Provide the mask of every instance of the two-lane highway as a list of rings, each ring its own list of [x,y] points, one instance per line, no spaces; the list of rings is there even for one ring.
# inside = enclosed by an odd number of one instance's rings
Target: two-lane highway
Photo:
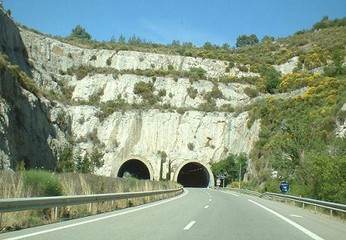
[[[313,214],[307,211],[280,203],[245,195],[208,189],[187,189],[184,194],[174,198],[136,207],[69,221],[8,233],[0,234],[0,239],[87,239],[95,239],[99,240],[108,239],[136,239],[151,240],[155,239],[162,240],[170,239],[175,240],[231,239],[341,239],[345,237],[346,231],[346,224],[326,217]]]

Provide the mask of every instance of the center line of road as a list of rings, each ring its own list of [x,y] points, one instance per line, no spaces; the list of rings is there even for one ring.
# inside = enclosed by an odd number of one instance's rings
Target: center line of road
[[[191,221],[188,225],[187,224],[183,230],[188,230],[197,222],[195,221]]]
[[[298,224],[291,220],[276,212],[256,202],[249,199],[247,200],[255,204],[273,214],[290,224],[304,233],[313,239],[318,240],[325,240],[307,229]]]

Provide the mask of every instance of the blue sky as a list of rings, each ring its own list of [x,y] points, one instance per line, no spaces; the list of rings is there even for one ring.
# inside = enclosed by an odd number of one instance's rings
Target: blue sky
[[[328,15],[330,19],[346,17],[346,0],[216,0],[76,0],[3,0],[4,9],[10,9],[15,21],[27,26],[48,34],[63,36],[68,36],[73,28],[78,24],[82,25],[91,35],[95,39],[101,41],[109,41],[113,35],[117,39],[121,34],[128,38],[134,35],[151,42],[168,44],[175,40],[182,42],[190,42],[201,47],[206,41],[219,45],[227,43],[234,47],[237,36],[244,34],[256,34],[259,39],[266,35],[274,36],[276,38],[291,35],[297,31],[310,28],[316,22],[322,19],[322,17]]]

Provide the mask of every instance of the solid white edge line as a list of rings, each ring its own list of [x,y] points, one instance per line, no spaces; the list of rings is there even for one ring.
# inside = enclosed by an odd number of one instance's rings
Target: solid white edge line
[[[2,240],[17,240],[26,238],[52,232],[61,230],[78,226],[103,220],[119,216],[124,215],[142,210],[156,206],[176,200],[181,198],[188,194],[188,190],[184,189],[184,193],[178,196],[164,200],[148,205],[140,207],[119,213],[117,213],[110,215],[93,219],[80,222],[63,226],[51,229],[41,231],[33,233],[23,235],[15,237],[11,237]]]
[[[235,196],[239,197],[240,195],[233,193],[229,192],[225,192],[225,193],[230,194],[234,196]]]
[[[290,216],[298,218],[304,218],[302,216],[293,214],[290,214]]]
[[[256,202],[252,200],[249,199],[247,200],[255,204],[273,214],[290,224],[304,233],[313,239],[318,240],[324,240],[324,239],[313,233],[307,229],[298,224],[291,220],[276,212]]]
[[[197,221],[192,221],[187,225],[185,226],[183,230],[189,230],[196,222]]]
[[[237,194],[232,192],[223,190],[220,190],[210,189],[214,191],[220,191],[218,192],[229,194],[237,197],[241,196]]]

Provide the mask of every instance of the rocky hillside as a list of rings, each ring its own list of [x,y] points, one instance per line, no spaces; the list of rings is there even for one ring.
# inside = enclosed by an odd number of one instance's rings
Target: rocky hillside
[[[175,168],[183,161],[194,160],[207,163],[219,161],[231,153],[249,152],[258,135],[260,125],[258,121],[250,128],[246,127],[248,112],[240,110],[251,103],[250,97],[244,93],[244,89],[252,87],[248,84],[230,83],[220,83],[214,80],[224,75],[243,76],[258,76],[249,72],[241,72],[236,66],[227,72],[228,62],[216,60],[141,52],[87,49],[73,46],[18,27],[1,11],[2,31],[6,33],[1,39],[2,52],[9,56],[5,69],[12,69],[14,65],[19,65],[21,70],[33,79],[38,87],[38,94],[33,94],[21,87],[20,81],[11,70],[5,70],[1,77],[2,114],[1,131],[1,156],[2,168],[15,168],[19,161],[24,160],[27,167],[36,167],[55,168],[58,150],[67,145],[71,145],[83,154],[97,148],[103,152],[104,165],[97,172],[106,175],[116,175],[115,171],[123,161],[133,158],[149,159],[155,170],[160,167],[160,153],[165,152]]]

